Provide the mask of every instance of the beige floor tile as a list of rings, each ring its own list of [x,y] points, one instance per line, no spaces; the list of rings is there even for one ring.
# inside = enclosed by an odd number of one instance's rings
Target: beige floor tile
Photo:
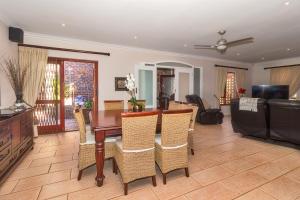
[[[215,183],[205,187],[186,194],[185,195],[188,199],[193,200],[229,200],[234,198],[238,196],[238,193],[231,190],[227,188],[223,185],[219,183]]]
[[[276,199],[259,189],[255,189],[257,190],[249,191],[251,192],[244,194],[246,195],[243,195],[236,199],[237,200],[276,200]]]
[[[14,180],[16,181],[7,181],[3,183],[0,187],[0,195],[2,195],[6,194],[11,193],[16,185],[17,185],[18,181],[19,180]]]
[[[78,161],[76,160],[71,160],[73,161],[69,161],[58,163],[52,164],[50,170],[50,172],[60,171],[63,170],[75,168],[78,166]]]
[[[262,186],[261,189],[265,192],[274,197],[277,199],[284,200],[291,200],[295,199],[300,196],[300,183],[292,180],[292,179],[285,177],[281,177],[269,183]]]
[[[29,153],[28,157],[26,158],[33,159],[37,159],[42,158],[51,157],[55,155],[55,152],[47,152],[45,153],[39,153],[35,154],[33,153]]]
[[[49,184],[57,182],[64,181],[70,179],[70,170],[64,170],[66,171],[62,171],[46,174],[40,175],[23,179],[20,179],[14,190],[14,192],[28,189],[38,187]]]
[[[230,177],[220,182],[225,185],[224,186],[233,191],[235,191],[241,194],[242,194],[251,190],[267,182],[267,179],[266,179],[259,175],[253,172],[243,172],[243,173]]]
[[[188,177],[184,177],[180,178],[169,181],[167,177],[167,184],[165,185],[164,186],[161,180],[158,181],[157,187],[151,187],[151,188],[159,199],[171,199],[176,197],[181,196],[186,193],[201,187],[199,183],[197,183],[192,177],[186,178]]]
[[[82,179],[81,181],[77,181],[77,179],[67,180],[69,181],[64,181],[43,186],[39,196],[39,199],[46,199],[62,195],[73,192],[86,189],[91,187],[95,187],[95,183],[94,179],[90,179]]]
[[[44,166],[36,167],[24,169],[16,170],[9,176],[8,180],[15,180],[30,177],[39,175],[48,173],[50,166],[51,165],[46,165]]]
[[[295,181],[296,181],[300,183],[300,167],[292,171],[285,175],[285,176],[294,180]]]
[[[82,190],[75,192],[69,194],[68,200],[80,200],[84,199],[93,200],[102,200],[109,199],[120,196],[124,194],[122,184],[116,182],[116,184],[106,184],[106,183],[101,187],[94,187]],[[129,194],[133,192],[129,190]]]
[[[73,160],[72,155],[67,155],[69,156],[59,156],[43,158],[38,159],[34,159],[30,165],[30,167],[35,167],[49,164],[54,163],[58,163],[62,162],[69,161]]]
[[[64,195],[60,196],[49,199],[47,200],[68,200],[68,195]]]
[[[129,194],[125,196],[126,195],[119,196],[121,197],[113,198],[113,200],[157,200],[159,199],[155,196],[155,194],[150,190],[152,189],[147,188],[146,189],[142,189],[131,193],[129,191]]]
[[[205,186],[215,182],[226,178],[233,175],[233,173],[219,166],[217,166],[204,170],[200,171],[191,175],[192,177],[193,178],[203,186]]]
[[[188,200],[188,198],[184,196],[179,196],[181,197],[177,197],[171,200]]]
[[[38,197],[40,190],[40,188],[35,188],[37,189],[33,189],[20,192],[13,193],[6,195],[0,196],[0,200],[36,200]]]

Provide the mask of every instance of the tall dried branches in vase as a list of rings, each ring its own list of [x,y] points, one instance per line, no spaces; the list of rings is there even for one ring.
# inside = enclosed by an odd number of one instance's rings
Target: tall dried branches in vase
[[[15,59],[5,59],[3,63],[2,62],[0,66],[1,68],[0,69],[7,77],[15,93],[16,97],[16,105],[19,104],[23,103],[23,89],[26,83],[25,82],[25,78],[27,73],[28,67],[23,67],[23,69]]]

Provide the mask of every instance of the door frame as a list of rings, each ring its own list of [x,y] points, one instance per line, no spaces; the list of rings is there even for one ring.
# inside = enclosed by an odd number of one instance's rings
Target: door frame
[[[93,74],[94,78],[93,85],[94,83],[93,92],[93,108],[92,112],[97,112],[98,110],[98,90],[99,86],[98,77],[98,61],[93,60],[77,59],[70,58],[54,57],[48,57],[48,60],[47,65],[51,60],[55,60],[57,64],[60,64],[59,79],[60,77],[60,125],[58,126],[38,126],[38,130],[39,134],[48,134],[60,132],[65,132],[65,115],[64,94],[64,83],[65,85],[64,77],[65,79],[64,72],[64,62],[67,61],[74,62],[89,63],[93,63],[94,65],[94,72]]]

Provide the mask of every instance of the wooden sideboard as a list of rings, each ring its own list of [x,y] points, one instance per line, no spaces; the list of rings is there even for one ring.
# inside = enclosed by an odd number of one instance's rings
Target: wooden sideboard
[[[15,116],[4,118],[0,118],[0,185],[7,176],[13,169],[16,164],[29,149],[32,149],[33,145],[33,109],[29,109],[21,113],[16,114]]]

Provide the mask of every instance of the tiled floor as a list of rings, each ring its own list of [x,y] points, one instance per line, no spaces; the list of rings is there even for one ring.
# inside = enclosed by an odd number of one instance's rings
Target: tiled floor
[[[31,200],[40,199],[63,200],[99,200],[103,199],[124,200],[128,199],[137,200],[167,199],[182,200],[194,199],[198,200],[223,199],[254,200],[287,200],[300,199],[300,151],[295,148],[243,137],[232,132],[230,119],[226,118],[224,124],[217,126],[205,126],[197,125],[194,139],[195,147],[195,156],[190,156],[190,178],[185,178],[183,170],[170,173],[167,179],[167,185],[162,185],[162,176],[157,169],[157,187],[153,187],[150,179],[144,179],[129,184],[129,196],[124,196],[120,177],[113,174],[111,170],[111,162],[105,162],[105,173],[106,177],[103,187],[96,187],[94,179],[96,171],[94,166],[85,171],[81,181],[76,181],[77,169],[78,133],[72,132],[41,136],[36,139],[34,148],[0,188],[0,200]]]

